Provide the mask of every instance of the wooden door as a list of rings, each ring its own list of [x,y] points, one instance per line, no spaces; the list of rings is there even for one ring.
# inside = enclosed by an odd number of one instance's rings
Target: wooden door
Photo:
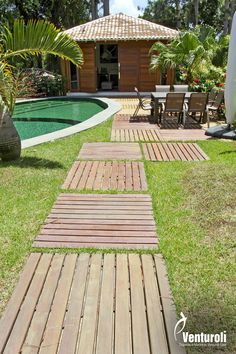
[[[96,68],[95,46],[95,43],[79,43],[80,46],[83,52],[84,59],[84,63],[83,65],[79,71],[79,91],[88,92],[96,92],[97,87]]]
[[[138,42],[120,42],[118,45],[118,59],[120,68],[119,83],[119,91],[133,91],[134,87],[138,87],[139,79],[139,49]]]

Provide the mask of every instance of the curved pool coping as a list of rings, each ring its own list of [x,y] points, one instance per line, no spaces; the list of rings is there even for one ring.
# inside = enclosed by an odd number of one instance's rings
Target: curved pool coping
[[[107,98],[101,98],[87,97],[90,99],[96,101],[100,101],[106,104],[108,106],[104,110],[94,115],[90,118],[85,121],[67,128],[62,129],[51,133],[45,134],[40,136],[22,140],[21,145],[22,143],[22,149],[28,148],[37,145],[47,142],[53,141],[57,139],[64,138],[83,131],[91,128],[106,121],[123,108],[119,103]],[[69,96],[62,96],[58,97],[50,97],[38,99],[29,99],[22,101],[18,102],[28,102],[44,100],[51,99],[66,98]]]

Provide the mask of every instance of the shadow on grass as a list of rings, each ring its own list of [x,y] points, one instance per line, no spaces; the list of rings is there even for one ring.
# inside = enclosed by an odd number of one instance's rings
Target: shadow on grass
[[[42,158],[32,157],[28,156],[30,157],[22,157],[19,159],[14,161],[10,161],[6,162],[0,161],[0,168],[3,167],[13,167],[26,168],[45,169],[63,169],[64,167],[63,165],[56,161],[52,161],[47,159]]]
[[[236,150],[229,150],[221,152],[220,151],[219,155],[234,154],[236,154]]]

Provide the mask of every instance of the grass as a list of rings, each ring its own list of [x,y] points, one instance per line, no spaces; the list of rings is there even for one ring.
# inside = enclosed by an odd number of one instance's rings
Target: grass
[[[161,163],[145,162],[145,166],[150,193],[153,199],[153,204],[159,239],[159,249],[166,260],[170,282],[178,312],[183,311],[188,318],[187,322],[188,330],[194,333],[204,331],[208,333],[226,330],[229,338],[227,348],[189,348],[188,353],[204,352],[209,353],[223,352],[229,353],[234,351],[233,334],[235,330],[235,295],[233,289],[233,278],[235,274],[234,249],[234,242],[236,222],[236,206],[235,202],[236,188],[235,178],[236,174],[236,142],[204,141],[198,143],[210,157],[210,161],[196,162],[177,162]],[[0,198],[1,202],[0,215],[0,293],[1,309],[3,309],[11,293],[27,255],[32,251],[31,246],[32,241],[37,234],[52,205],[60,191],[60,187],[83,142],[110,141],[111,121],[95,128],[72,137],[24,150],[21,161],[13,163],[0,163]],[[61,253],[69,250],[60,250]]]

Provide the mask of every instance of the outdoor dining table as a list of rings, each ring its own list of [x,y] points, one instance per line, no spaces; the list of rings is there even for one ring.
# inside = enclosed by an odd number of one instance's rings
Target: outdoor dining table
[[[160,117],[160,104],[163,102],[165,102],[167,94],[171,92],[151,92],[151,101],[154,102],[154,112],[152,112],[152,115],[154,115],[154,118],[155,122],[158,122]],[[185,102],[188,102],[190,95],[194,92],[186,92],[185,95]]]

